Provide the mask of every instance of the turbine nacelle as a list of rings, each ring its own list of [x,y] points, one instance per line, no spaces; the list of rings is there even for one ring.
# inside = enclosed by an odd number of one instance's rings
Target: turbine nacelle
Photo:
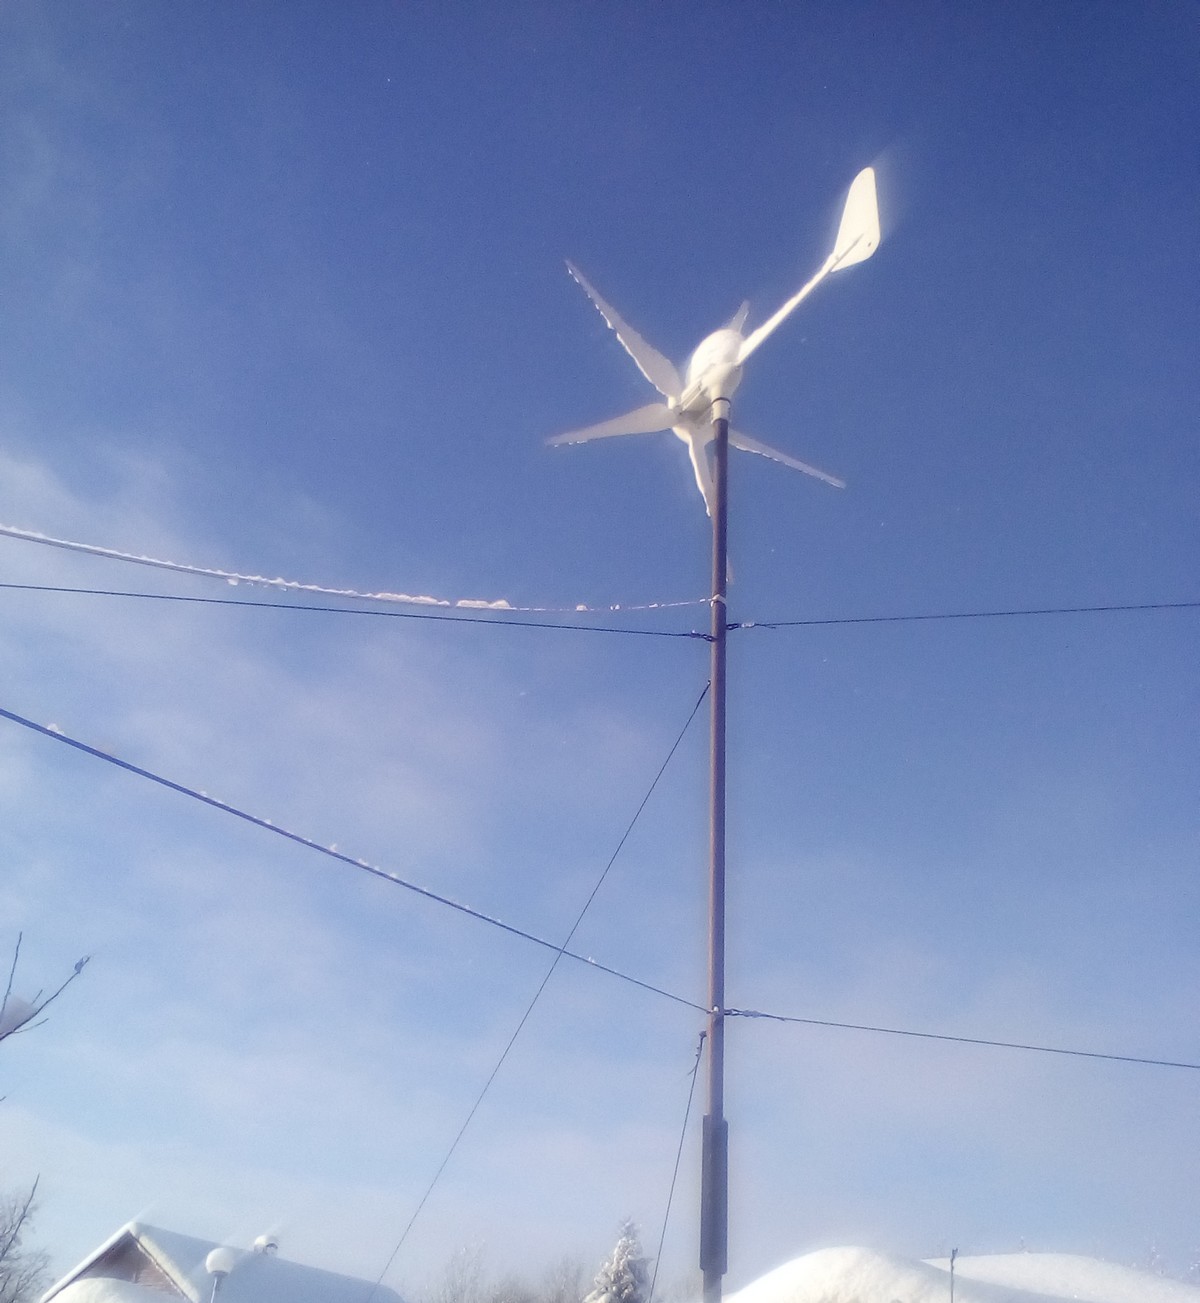
[[[719,398],[730,398],[741,380],[742,372],[738,357],[744,342],[740,329],[726,327],[711,334],[696,348],[688,364],[686,376],[687,385],[674,403],[680,411],[701,412]]]

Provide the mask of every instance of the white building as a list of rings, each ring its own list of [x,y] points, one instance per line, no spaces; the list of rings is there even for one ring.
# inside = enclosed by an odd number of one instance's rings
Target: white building
[[[43,1295],[40,1303],[168,1303],[164,1298],[192,1303],[369,1303],[403,1303],[399,1295],[387,1287],[278,1258],[273,1241],[260,1240],[252,1251],[242,1251],[133,1221],[122,1228]]]

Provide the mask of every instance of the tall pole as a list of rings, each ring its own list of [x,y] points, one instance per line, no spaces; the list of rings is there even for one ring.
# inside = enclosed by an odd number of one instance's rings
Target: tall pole
[[[729,398],[715,398],[712,409],[715,470],[712,521],[711,683],[709,936],[707,1111],[703,1125],[700,1255],[704,1303],[721,1303],[722,1279],[727,1270],[728,1136],[724,1107],[725,802],[727,585],[727,491]]]

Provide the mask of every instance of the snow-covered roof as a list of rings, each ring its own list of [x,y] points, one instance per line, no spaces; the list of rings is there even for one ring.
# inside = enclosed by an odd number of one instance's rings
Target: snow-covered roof
[[[76,1279],[54,1294],[63,1303],[135,1303],[161,1303],[164,1297],[163,1292],[159,1289],[120,1280],[100,1277]]]
[[[41,1303],[162,1303],[168,1298],[195,1303],[211,1303],[214,1282],[205,1265],[207,1256],[218,1244],[134,1221],[122,1228],[42,1296]],[[220,1281],[217,1303],[365,1303],[374,1283],[293,1262],[269,1253],[247,1251],[239,1254],[235,1267]],[[396,1292],[382,1285],[374,1288],[372,1303],[403,1303]],[[130,1270],[131,1256],[135,1254],[137,1270]]]
[[[1200,1288],[1096,1259],[1060,1254],[1023,1254],[959,1257],[955,1264],[954,1303],[1063,1303],[1064,1299],[1090,1303],[1200,1303]],[[793,1260],[730,1295],[726,1303],[949,1303],[949,1260],[921,1261],[849,1247],[820,1250]]]

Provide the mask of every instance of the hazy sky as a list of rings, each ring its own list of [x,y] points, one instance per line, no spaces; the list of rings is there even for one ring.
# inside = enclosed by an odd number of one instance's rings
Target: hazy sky
[[[654,344],[678,361],[749,296],[756,325],[818,267],[854,173],[878,168],[885,240],[874,259],[829,281],[753,358],[735,404],[740,427],[848,480],[844,493],[744,454],[731,462],[732,619],[760,621],[1197,600],[1197,4],[179,4],[7,2],[0,15],[0,522],[133,552],[323,584],[570,607],[704,598],[709,530],[682,446],[668,434],[548,450],[545,439],[654,397],[563,266],[569,256]],[[96,957],[42,1029],[3,1046],[0,1162],[6,1187],[41,1174],[40,1238],[64,1270],[130,1217],[240,1243],[274,1227],[286,1256],[375,1277],[546,969],[545,952],[6,722],[0,728],[0,948],[25,931],[22,994]],[[1196,610],[740,631],[731,639],[729,1003],[737,1008],[1198,1061]],[[703,642],[184,604],[0,589],[0,705],[556,939],[586,898],[708,678]],[[741,1021],[728,1032],[732,1286],[812,1247],[851,1242],[912,1255],[1039,1248],[1186,1264],[1197,1245],[1197,1073]],[[579,965],[561,966],[387,1279],[415,1287],[458,1245],[482,1242],[495,1268],[604,1255],[628,1213],[657,1241],[701,1016]],[[702,1001],[706,738],[697,721],[576,937],[583,953]],[[0,539],[2,582],[271,600],[273,594]],[[698,1137],[689,1136],[663,1271],[677,1276],[694,1261]],[[608,621],[658,631],[705,627],[699,606]]]

